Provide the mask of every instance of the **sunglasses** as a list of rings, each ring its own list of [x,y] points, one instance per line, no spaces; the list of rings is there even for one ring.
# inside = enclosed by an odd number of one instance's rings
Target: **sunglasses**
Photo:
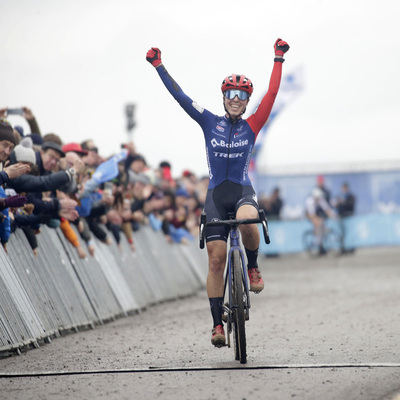
[[[249,98],[249,94],[246,92],[242,90],[234,89],[230,89],[232,90],[227,90],[224,92],[224,96],[228,99],[233,100],[237,95],[239,99],[243,101],[243,100],[247,100]]]

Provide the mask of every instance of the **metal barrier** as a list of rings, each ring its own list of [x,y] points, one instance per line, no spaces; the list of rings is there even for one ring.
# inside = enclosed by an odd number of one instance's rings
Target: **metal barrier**
[[[162,233],[153,231],[150,227],[144,226],[134,235],[136,250],[132,251],[125,237],[122,234],[120,244],[107,245],[95,239],[95,256],[80,259],[76,251],[59,229],[53,229],[43,226],[38,236],[38,254],[35,258],[23,231],[18,230],[12,235],[7,245],[8,255],[0,245],[0,354],[5,355],[38,346],[66,332],[90,328],[144,309],[159,302],[191,295],[205,286],[207,271],[206,252],[200,250],[195,240],[187,245],[167,243]]]

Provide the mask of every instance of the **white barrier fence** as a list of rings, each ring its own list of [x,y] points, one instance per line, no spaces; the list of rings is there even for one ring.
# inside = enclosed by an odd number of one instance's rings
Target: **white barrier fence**
[[[95,240],[95,257],[79,258],[76,251],[59,229],[53,229],[43,226],[38,237],[39,255],[35,257],[23,232],[19,229],[12,235],[7,245],[8,255],[0,245],[0,356],[38,346],[68,331],[90,328],[129,314],[163,301],[180,298],[194,293],[205,286],[207,271],[207,258],[206,251],[200,251],[196,239],[187,245],[167,243],[162,233],[153,231],[150,227],[142,227],[135,235],[136,252],[132,252],[125,238],[121,236],[120,249],[115,243],[107,245]]]

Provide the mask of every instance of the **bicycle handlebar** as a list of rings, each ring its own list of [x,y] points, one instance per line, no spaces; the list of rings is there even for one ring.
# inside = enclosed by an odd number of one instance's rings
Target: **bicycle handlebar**
[[[206,214],[203,212],[201,215],[199,234],[200,244],[200,248],[203,249],[204,247],[204,229],[207,225],[208,227],[215,226],[229,226],[230,228],[235,227],[237,228],[240,225],[261,223],[263,228],[264,239],[266,244],[270,244],[270,238],[269,236],[267,219],[263,209],[258,210],[259,217],[257,218],[237,220],[232,219],[230,220],[222,220],[216,221],[206,222]]]
[[[234,220],[235,219],[230,220],[226,220],[212,221],[207,223],[206,226],[236,226],[250,224],[262,223],[262,221],[258,218],[252,218],[254,219],[250,219]]]

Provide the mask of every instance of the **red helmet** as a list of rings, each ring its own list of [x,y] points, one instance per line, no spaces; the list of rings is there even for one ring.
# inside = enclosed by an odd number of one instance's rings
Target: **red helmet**
[[[247,92],[250,97],[253,91],[253,85],[250,79],[244,76],[245,75],[240,75],[232,74],[224,79],[221,86],[221,89],[223,93],[227,90],[232,89],[238,89]]]

